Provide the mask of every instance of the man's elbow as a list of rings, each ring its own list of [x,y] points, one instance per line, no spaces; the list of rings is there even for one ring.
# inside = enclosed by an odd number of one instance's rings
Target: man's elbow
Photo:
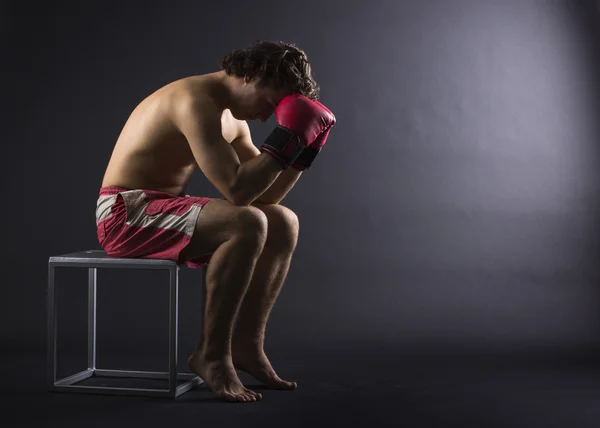
[[[232,192],[232,195],[230,201],[233,205],[238,206],[249,206],[253,202],[255,198],[248,198],[248,196],[243,194]]]
[[[250,205],[251,201],[238,197],[232,197],[230,200],[231,203],[236,206],[246,206]]]
[[[251,203],[253,204],[257,203],[262,204],[276,205],[280,203],[283,199],[284,198],[276,199],[270,199],[264,198],[260,197],[262,198],[258,198],[254,201]]]
[[[247,206],[252,202],[248,200],[248,194],[244,191],[243,187],[239,185],[239,178],[234,184],[230,186],[227,198],[233,205],[238,206]]]

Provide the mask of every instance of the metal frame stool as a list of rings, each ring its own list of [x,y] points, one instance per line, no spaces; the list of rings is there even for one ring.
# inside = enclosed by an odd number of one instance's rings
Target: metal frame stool
[[[90,250],[49,257],[47,306],[48,322],[48,338],[47,379],[49,391],[144,396],[176,398],[204,382],[200,377],[192,373],[177,373],[178,351],[178,290],[180,265],[171,260],[118,258],[109,256],[102,250]],[[170,279],[169,316],[169,372],[162,372],[100,369],[96,367],[96,306],[97,268],[163,269],[168,270]],[[56,319],[55,296],[55,267],[73,267],[88,268],[88,369],[61,379],[56,380]],[[157,379],[168,379],[168,389],[157,389],[76,385],[80,381],[94,376],[128,378]],[[202,283],[202,295],[205,296],[205,279],[206,269],[205,268]],[[187,382],[177,386],[177,380],[187,380]],[[201,318],[204,319],[203,304]]]

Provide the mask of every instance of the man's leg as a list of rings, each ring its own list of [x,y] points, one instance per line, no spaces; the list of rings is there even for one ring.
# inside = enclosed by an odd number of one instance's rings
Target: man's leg
[[[277,375],[264,352],[265,331],[269,316],[289,270],[291,259],[297,243],[299,227],[297,216],[289,209],[280,205],[273,205],[256,203],[252,205],[262,210],[268,218],[268,229],[266,243],[257,262],[247,291],[238,312],[237,319],[232,338],[232,359],[236,368],[247,372],[271,388],[280,389],[296,389],[297,383],[283,380]]]
[[[267,217],[259,210],[252,207],[237,207],[228,202],[215,199],[207,203],[199,214],[195,232],[190,243],[179,256],[184,260],[193,260],[206,254],[213,253],[206,274],[206,290],[205,313],[202,338],[188,359],[188,363],[191,371],[198,374],[218,396],[230,401],[255,401],[261,398],[261,394],[246,389],[239,379],[233,365],[231,349],[231,337],[236,313],[246,292],[257,262],[266,242],[267,230]]]

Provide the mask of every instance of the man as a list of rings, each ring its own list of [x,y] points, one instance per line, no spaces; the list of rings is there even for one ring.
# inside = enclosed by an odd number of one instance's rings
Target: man
[[[135,108],[118,138],[104,176],[97,205],[96,218],[100,245],[112,256],[172,259],[194,268],[208,264],[206,307],[202,338],[188,360],[190,370],[198,374],[220,398],[230,401],[256,401],[262,398],[261,394],[245,389],[234,369],[244,370],[271,388],[294,389],[297,385],[279,378],[264,352],[264,335],[268,317],[286,276],[298,236],[298,219],[291,210],[279,204],[321,150],[335,121],[334,115],[317,100],[319,91],[305,53],[292,44],[260,41],[245,50],[236,50],[222,58],[220,71],[182,79],[164,86],[144,100]],[[197,167],[225,198],[194,197],[185,194],[185,188]],[[258,150],[252,142],[246,120],[259,120],[264,123],[275,112],[278,124]]]

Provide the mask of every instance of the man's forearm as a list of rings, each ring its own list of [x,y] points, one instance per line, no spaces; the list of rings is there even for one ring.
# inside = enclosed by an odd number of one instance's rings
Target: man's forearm
[[[267,153],[262,153],[258,156],[254,157],[240,165],[238,169],[236,180],[233,191],[233,200],[236,205],[249,205],[273,185],[284,170],[280,162]]]
[[[278,204],[287,194],[292,188],[300,177],[303,172],[292,167],[288,167],[287,169],[281,172],[281,173],[269,188],[256,199],[252,202],[257,202],[267,204]]]

